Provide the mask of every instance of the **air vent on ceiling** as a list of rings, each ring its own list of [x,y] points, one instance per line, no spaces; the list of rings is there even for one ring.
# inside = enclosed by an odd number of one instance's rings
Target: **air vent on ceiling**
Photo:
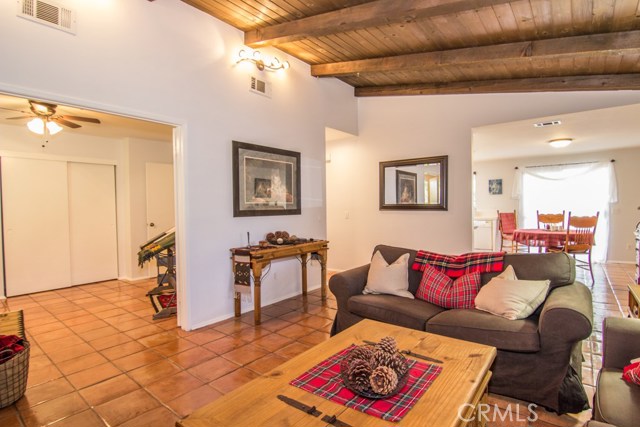
[[[250,91],[267,97],[271,98],[272,94],[272,87],[270,82],[264,81],[252,76],[250,83]]]
[[[75,11],[61,5],[55,2],[38,0],[18,0],[18,16],[27,19],[67,32],[74,34],[76,33],[76,20]]]
[[[535,123],[534,126],[535,127],[545,127],[549,126],[560,125],[562,121],[558,120],[553,120],[551,121]]]

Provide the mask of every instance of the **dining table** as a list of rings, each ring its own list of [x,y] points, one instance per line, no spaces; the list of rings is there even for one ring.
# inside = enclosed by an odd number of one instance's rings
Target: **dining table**
[[[567,239],[567,230],[533,229],[514,229],[513,238],[518,244],[533,247],[543,248],[547,250],[552,247],[563,247]],[[593,234],[587,239],[593,246],[595,244]],[[576,234],[571,232],[569,234],[569,240],[572,241],[572,236],[576,236]]]

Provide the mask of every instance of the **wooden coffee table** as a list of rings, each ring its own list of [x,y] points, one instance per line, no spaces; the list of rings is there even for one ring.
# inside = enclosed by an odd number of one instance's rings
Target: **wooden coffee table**
[[[496,355],[496,348],[369,320],[364,320],[350,328],[288,361],[273,370],[208,404],[177,423],[179,427],[232,426],[328,426],[326,422],[321,421],[322,416],[316,418],[288,405],[276,398],[279,393],[310,406],[314,406],[325,415],[334,415],[341,421],[357,427],[401,425],[418,427],[431,426],[445,427],[450,426],[481,425],[475,421],[464,422],[473,418],[476,406],[486,398],[488,384],[491,374],[489,369]],[[441,360],[443,370],[416,404],[399,423],[392,423],[341,405],[293,386],[288,383],[317,364],[352,344],[362,345],[364,340],[377,341],[386,336],[394,336],[400,349],[406,349]]]

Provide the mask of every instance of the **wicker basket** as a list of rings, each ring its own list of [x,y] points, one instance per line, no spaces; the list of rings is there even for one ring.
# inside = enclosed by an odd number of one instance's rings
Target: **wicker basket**
[[[23,311],[14,311],[16,312],[0,313],[0,334],[5,335],[17,335],[23,338],[24,350],[17,354],[9,360],[0,365],[0,409],[12,404],[18,400],[24,395],[27,385],[29,365],[30,345],[25,339],[23,316]]]
[[[18,400],[24,395],[27,385],[29,365],[30,346],[28,342],[24,340],[24,350],[6,362],[0,365],[0,409],[12,404]]]

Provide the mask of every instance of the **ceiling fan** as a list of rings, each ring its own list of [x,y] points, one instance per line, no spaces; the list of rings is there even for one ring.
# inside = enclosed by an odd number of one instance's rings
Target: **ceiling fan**
[[[32,114],[25,116],[11,117],[6,120],[19,120],[21,119],[34,118],[27,123],[27,127],[33,132],[41,135],[46,132],[52,135],[63,129],[60,125],[75,129],[82,126],[69,120],[101,124],[100,120],[96,118],[70,115],[57,115],[56,110],[58,106],[54,104],[39,101],[29,100],[29,104]]]

